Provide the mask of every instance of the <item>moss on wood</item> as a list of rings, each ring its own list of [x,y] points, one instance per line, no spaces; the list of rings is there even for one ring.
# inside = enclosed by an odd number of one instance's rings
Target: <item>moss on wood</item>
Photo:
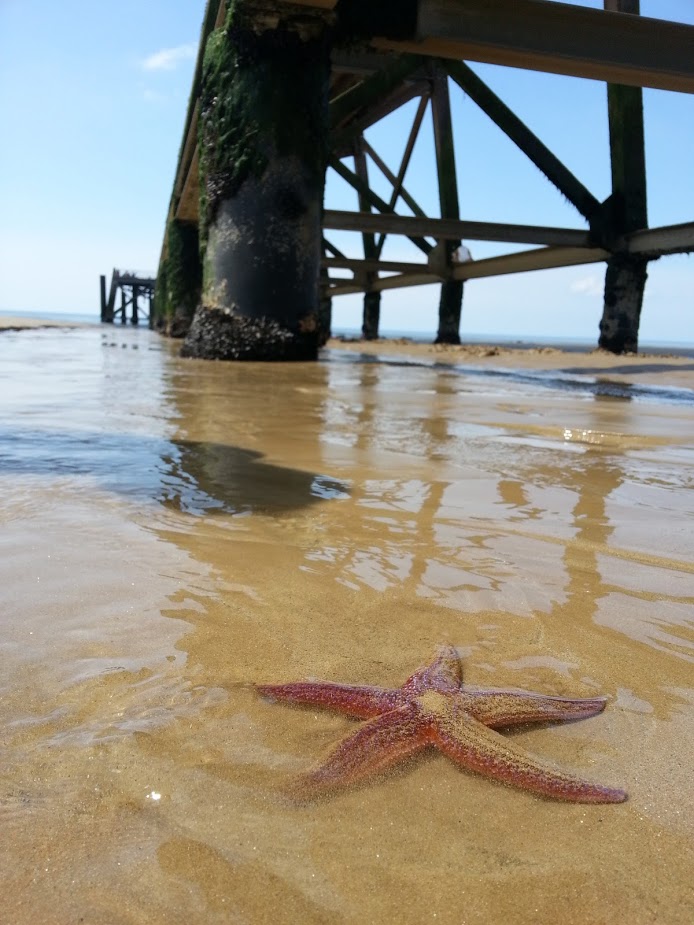
[[[200,224],[201,245],[205,244],[210,223],[214,220],[220,203],[232,197],[249,176],[261,179],[270,159],[287,154],[298,156],[318,187],[322,190],[327,156],[326,144],[327,82],[322,77],[329,65],[329,46],[325,22],[313,11],[307,16],[306,7],[278,4],[276,13],[271,4],[259,4],[246,0],[231,0],[223,27],[210,34],[205,50],[201,88],[201,116],[199,124],[201,193]]]
[[[189,327],[196,308],[200,300],[202,277],[197,225],[172,219],[167,228],[165,251],[160,264],[155,289],[153,327],[175,337],[184,336]]]
[[[169,333],[175,337],[183,336],[187,331],[200,298],[202,279],[202,270],[199,250],[198,229],[194,223],[173,220],[169,225],[167,236],[166,274],[167,280],[167,314],[169,322]]]

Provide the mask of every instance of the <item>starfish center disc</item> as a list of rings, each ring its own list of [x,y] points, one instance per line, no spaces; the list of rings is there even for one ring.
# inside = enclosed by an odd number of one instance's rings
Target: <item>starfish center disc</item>
[[[440,715],[446,711],[447,698],[445,695],[433,690],[426,691],[416,698],[416,702],[424,712],[437,715]]]

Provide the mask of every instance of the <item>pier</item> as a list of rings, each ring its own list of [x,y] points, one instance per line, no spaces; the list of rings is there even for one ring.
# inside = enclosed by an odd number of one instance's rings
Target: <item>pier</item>
[[[152,326],[154,317],[153,304],[156,281],[155,278],[143,276],[136,273],[113,269],[110,286],[107,294],[107,279],[105,275],[100,276],[100,319],[102,323],[116,323],[137,325],[143,321]],[[147,309],[141,304],[140,299],[146,300]]]
[[[598,345],[615,353],[635,352],[648,263],[669,254],[694,251],[694,224],[648,228],[641,87],[694,93],[694,27],[640,16],[639,0],[605,0],[602,11],[546,0],[403,0],[375,3],[364,0],[208,0],[157,276],[153,325],[183,339],[183,355],[223,359],[312,359],[329,334],[331,299],[350,293],[364,293],[363,336],[369,340],[378,336],[381,291],[440,283],[437,342],[459,343],[464,284],[486,277],[590,263],[606,264],[604,302]],[[515,144],[576,209],[576,227],[564,228],[467,221],[461,212],[456,172],[449,87],[455,83]],[[468,60],[604,81],[608,103],[612,193],[601,202],[466,64]],[[407,190],[405,175],[428,107],[432,115],[440,216],[428,216]],[[364,135],[368,128],[413,99],[418,101],[397,172],[390,169]],[[355,190],[358,212],[323,209],[324,179],[330,168]],[[383,245],[388,235],[406,235],[423,255],[418,263],[382,260]],[[508,254],[476,261],[466,260],[461,241],[499,241],[509,245]],[[361,235],[362,254],[345,255],[329,238],[333,231],[353,231]],[[368,182],[372,169],[386,176],[392,190],[386,200]],[[402,202],[411,214],[397,213]]]

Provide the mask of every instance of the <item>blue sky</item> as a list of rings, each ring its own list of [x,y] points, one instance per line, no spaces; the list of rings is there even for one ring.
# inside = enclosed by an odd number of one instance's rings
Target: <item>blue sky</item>
[[[98,314],[98,276],[116,267],[152,272],[157,266],[205,0],[127,0],[106,4],[74,0],[0,0],[0,117],[5,141],[0,150],[0,311],[29,310]],[[466,219],[584,227],[579,215],[469,99],[453,87],[452,98],[462,217]],[[472,281],[465,286],[461,334],[595,338],[602,307],[603,264]],[[605,86],[596,82],[474,64],[473,68],[601,200],[610,192]],[[694,96],[648,90],[644,91],[650,226],[694,220]],[[667,257],[651,264],[641,329],[641,341],[694,342],[694,256]],[[382,306],[382,329],[434,332],[439,287],[423,287],[384,294]],[[431,128],[426,118],[405,186],[431,215],[438,214]],[[414,110],[412,103],[370,131],[369,140],[393,170],[397,168]],[[694,24],[694,0],[642,0],[642,13]],[[362,298],[353,296],[333,300],[334,328],[359,327]],[[328,180],[326,205],[335,208],[357,209],[355,195],[334,175]],[[407,240],[392,238],[383,254],[392,259],[420,259]],[[511,246],[467,242],[475,258],[515,249]],[[361,245],[358,236],[331,237],[356,255]],[[383,194],[388,187],[371,164],[374,187]],[[586,0],[580,5],[602,7],[601,0]]]

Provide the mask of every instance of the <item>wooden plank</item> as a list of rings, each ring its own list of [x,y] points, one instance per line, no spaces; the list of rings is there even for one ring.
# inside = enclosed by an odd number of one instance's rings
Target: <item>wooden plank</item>
[[[553,0],[417,0],[417,27],[411,36],[403,37],[401,27],[385,25],[371,43],[373,47],[458,60],[471,60],[631,85],[694,93],[694,26],[662,20],[587,8]],[[366,24],[368,9],[363,16]]]
[[[334,210],[326,210],[324,214],[324,227],[328,229],[359,232],[372,231],[406,235],[410,237],[424,236],[447,240],[468,239],[516,243],[579,247],[591,247],[589,232],[579,229],[518,225],[457,220],[424,218],[391,214],[373,214]]]

